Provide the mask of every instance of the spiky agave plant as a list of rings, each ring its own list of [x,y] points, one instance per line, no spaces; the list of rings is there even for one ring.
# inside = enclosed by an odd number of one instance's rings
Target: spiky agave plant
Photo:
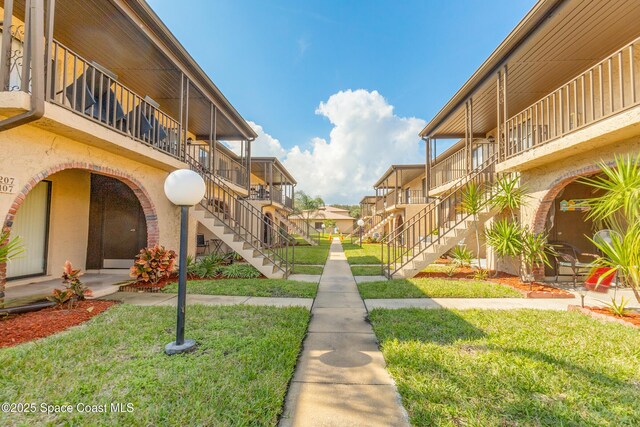
[[[519,183],[519,176],[510,174],[499,177],[494,184],[494,193],[491,199],[491,205],[499,210],[508,212],[511,218],[514,222],[517,220],[515,214],[516,210],[525,205],[526,197],[526,188]]]
[[[555,253],[554,249],[548,242],[548,235],[545,233],[533,233],[526,227],[522,232],[522,247],[521,258],[528,270],[529,276],[529,286],[531,291],[534,279],[533,274],[534,270],[537,266],[544,265],[550,266],[549,255]]]
[[[505,218],[492,222],[491,226],[485,229],[485,237],[487,245],[494,249],[496,256],[504,259],[509,258],[513,260],[518,259],[522,253],[523,249],[523,229],[518,222],[511,221]],[[520,273],[520,262],[514,268]]]
[[[21,238],[17,236],[11,239],[8,231],[4,231],[0,233],[0,263],[4,263],[21,255],[24,251]]]

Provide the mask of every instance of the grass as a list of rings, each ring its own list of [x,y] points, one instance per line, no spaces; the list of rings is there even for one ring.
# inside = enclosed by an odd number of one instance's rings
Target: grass
[[[390,372],[395,381],[413,426],[640,426],[640,336],[637,330],[623,325],[600,322],[578,313],[535,310],[467,310],[463,311],[410,309],[392,310],[374,309],[369,316]]]
[[[241,306],[211,307],[194,305],[187,308],[186,337],[197,340],[198,346],[193,353],[166,357],[163,346],[175,338],[175,308],[119,305],[80,326],[50,337],[14,347],[0,350],[0,402],[43,402],[51,404],[90,404],[133,403],[133,412],[85,413],[0,413],[0,425],[214,425],[219,426],[242,425],[276,425],[309,321],[309,312],[302,308],[286,308]]]
[[[295,297],[312,298],[316,296],[317,288],[317,283],[313,283],[280,279],[223,279],[221,280],[196,280],[187,282],[187,293],[193,294],[214,295],[241,296],[272,297]],[[163,292],[170,293],[177,293],[178,285],[176,282],[164,287]]]
[[[378,276],[382,275],[382,267],[378,265],[379,266],[351,266],[351,271],[354,276]]]
[[[298,274],[321,275],[323,271],[323,266],[305,265],[296,264],[293,273]]]
[[[371,244],[363,243],[362,247],[357,244],[350,243],[346,241],[342,243],[345,255],[349,264],[375,264],[379,265],[382,263],[380,259],[381,255],[381,244]]]
[[[420,278],[416,279],[400,279],[360,283],[357,285],[363,299],[388,298],[493,298],[522,298],[521,293],[510,287],[486,281],[461,280],[437,278]]]
[[[295,264],[320,265],[324,265],[328,256],[331,243],[326,240],[321,240],[317,246],[313,246],[306,244],[302,244],[295,246]]]

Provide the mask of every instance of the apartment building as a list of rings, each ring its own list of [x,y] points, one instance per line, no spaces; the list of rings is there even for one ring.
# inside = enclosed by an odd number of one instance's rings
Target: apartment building
[[[129,267],[140,248],[158,244],[177,249],[179,236],[179,209],[164,196],[163,183],[170,171],[188,167],[200,173],[208,186],[204,201],[190,211],[190,252],[194,253],[198,229],[205,228],[268,276],[279,277],[288,275],[286,248],[275,249],[264,244],[264,234],[281,235],[280,229],[264,221],[262,210],[250,204],[251,142],[257,135],[143,0],[6,0],[2,2],[3,21],[0,60],[0,146],[4,154],[0,159],[0,212],[4,218],[3,228],[22,237],[27,255],[0,267],[0,293],[8,280],[34,276],[56,275],[67,258],[77,267],[92,270]],[[231,142],[240,148],[236,154],[224,146]]]
[[[408,277],[413,275],[471,233],[470,217],[459,212],[461,194],[468,183],[491,184],[498,174],[517,174],[528,198],[519,213],[520,221],[536,232],[548,232],[551,240],[569,243],[582,252],[594,252],[589,238],[598,230],[598,226],[586,218],[586,212],[576,207],[581,199],[590,197],[589,189],[577,181],[580,177],[598,175],[597,162],[613,163],[614,156],[640,152],[640,113],[638,92],[640,88],[640,28],[637,24],[640,14],[640,3],[632,0],[591,1],[573,0],[540,0],[507,37],[442,108],[419,134],[427,143],[426,177],[428,197],[436,197],[438,201],[406,221],[403,229],[397,229],[396,240],[389,245],[389,275]],[[491,221],[495,213],[488,210],[480,216],[480,222]],[[420,235],[413,245],[406,245],[408,235]],[[436,155],[445,140],[450,147]],[[496,267],[495,259],[488,253],[490,266]]]

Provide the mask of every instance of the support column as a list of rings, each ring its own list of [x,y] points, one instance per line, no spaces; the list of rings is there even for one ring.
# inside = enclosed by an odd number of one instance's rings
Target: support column
[[[503,146],[501,150],[501,155],[505,158],[507,151],[507,146],[509,143],[508,115],[507,100],[507,84],[508,72],[507,65],[503,66],[502,81],[502,92],[503,122],[503,129],[504,133],[503,140]]]

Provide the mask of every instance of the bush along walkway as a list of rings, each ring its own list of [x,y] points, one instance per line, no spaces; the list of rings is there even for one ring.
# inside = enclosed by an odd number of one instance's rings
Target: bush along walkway
[[[318,293],[312,309],[312,318],[302,352],[286,398],[285,409],[280,421],[280,426],[324,425],[408,426],[407,416],[401,404],[394,382],[386,370],[384,360],[371,326],[365,321],[366,309],[357,289],[356,284],[340,242],[336,239],[331,246],[331,250],[320,281]]]

